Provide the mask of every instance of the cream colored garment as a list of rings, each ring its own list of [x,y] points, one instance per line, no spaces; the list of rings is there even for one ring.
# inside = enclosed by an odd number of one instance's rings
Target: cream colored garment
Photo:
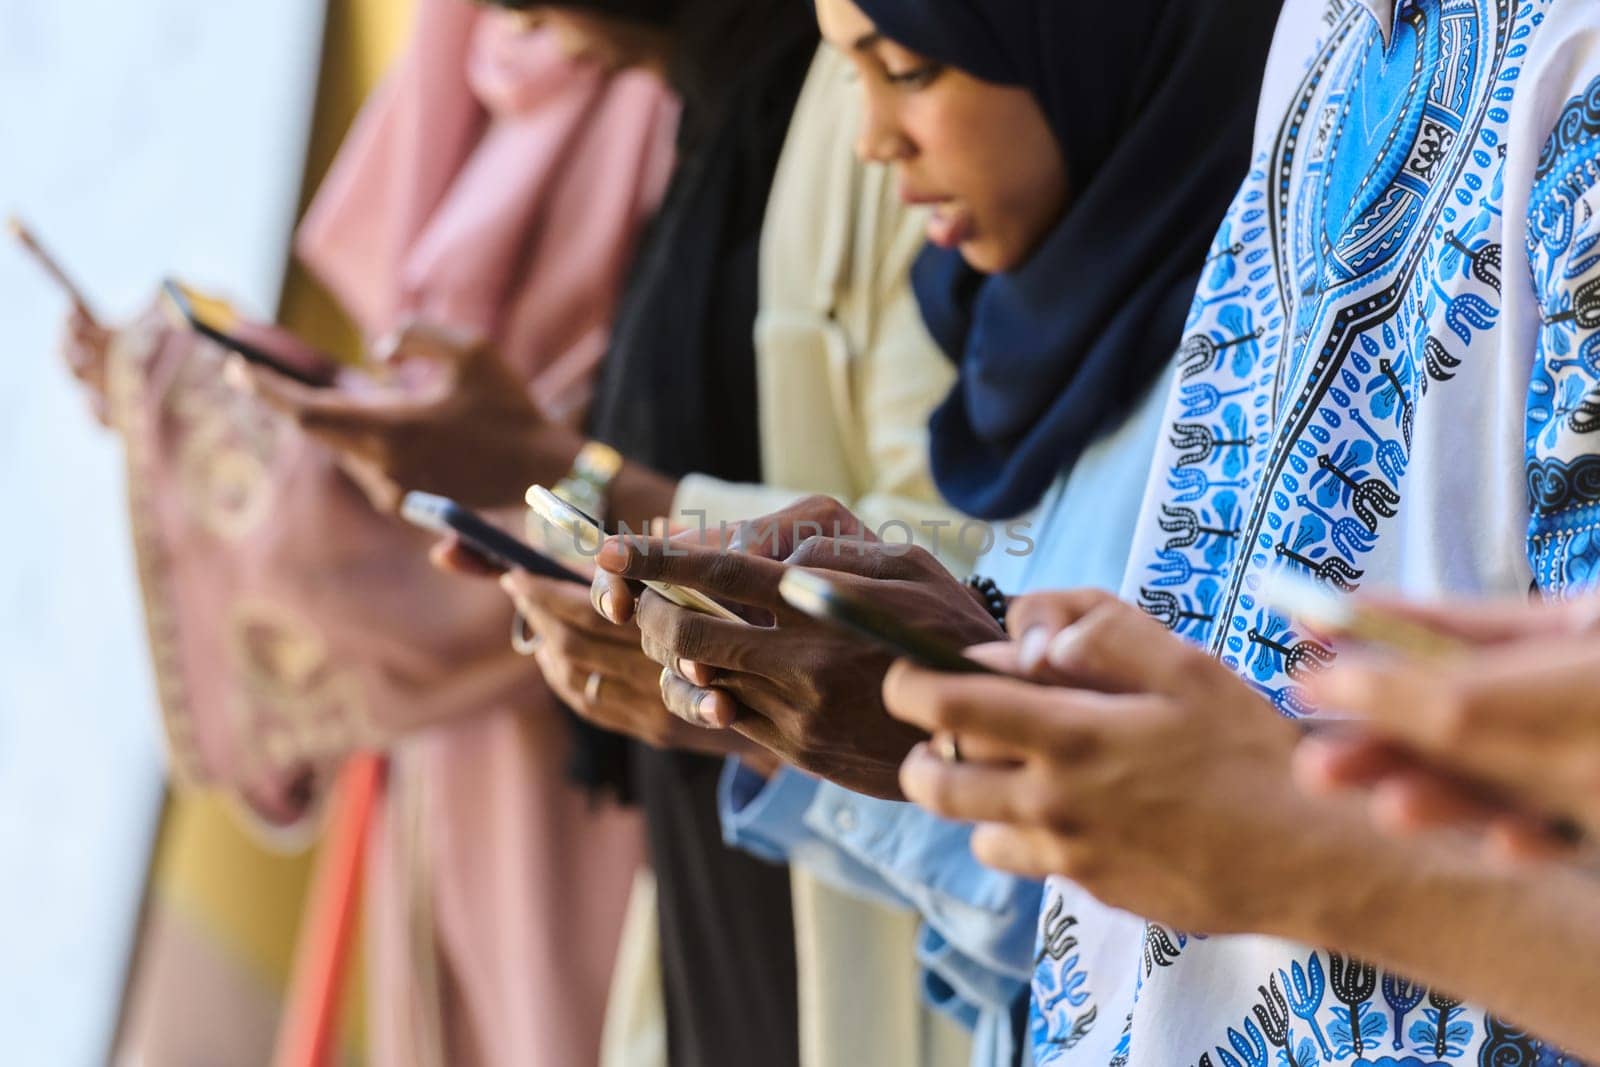
[[[862,166],[853,155],[859,99],[841,55],[823,47],[803,89],[776,177],[763,236],[757,358],[765,485],[735,485],[695,474],[682,481],[673,512],[704,511],[710,525],[766,514],[812,492],[831,495],[846,503],[874,529],[898,519],[920,534],[925,521],[949,521],[954,532],[961,517],[940,501],[928,471],[927,418],[953,382],[954,369],[926,332],[909,285],[909,267],[924,243],[924,214],[901,205],[888,168]],[[968,1062],[970,1041],[960,1027],[924,1006],[915,956],[917,917],[842,894],[795,870],[794,911],[799,972],[801,1057],[805,1067],[954,1067]],[[633,969],[614,986],[612,1011],[640,1017],[634,995],[651,985]],[[634,910],[626,938],[656,937],[655,915]],[[946,532],[941,555],[953,569],[964,572],[972,562],[954,552],[954,533]]]

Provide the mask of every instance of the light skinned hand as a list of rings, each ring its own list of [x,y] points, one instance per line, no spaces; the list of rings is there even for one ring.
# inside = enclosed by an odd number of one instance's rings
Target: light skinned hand
[[[1372,649],[1345,649],[1329,671],[1310,682],[1307,695],[1332,716],[1355,716],[1361,723],[1307,739],[1296,762],[1304,786],[1318,794],[1352,788],[1368,789],[1374,822],[1387,833],[1407,835],[1448,827],[1481,831],[1492,854],[1513,859],[1544,859],[1573,852],[1583,834],[1600,835],[1600,701],[1592,683],[1600,664],[1600,644],[1593,636],[1596,600],[1544,604],[1524,602],[1417,605],[1386,599],[1378,601],[1385,609],[1459,639],[1471,647],[1457,656],[1420,658]]]
[[[1010,609],[1013,634],[1032,634],[1026,655],[1020,642],[971,652],[997,668],[1027,673],[1035,680],[945,675],[897,662],[883,686],[889,712],[928,732],[955,738],[963,761],[947,762],[925,745],[914,750],[902,766],[901,782],[907,798],[945,818],[979,824],[971,844],[981,862],[1032,877],[1065,875],[1109,904],[1190,930],[1284,932],[1304,928],[1305,889],[1339,892],[1340,868],[1314,829],[1318,805],[1294,788],[1289,763],[1300,732],[1232,672],[1140,611],[1101,591],[1069,591],[1021,597]]]

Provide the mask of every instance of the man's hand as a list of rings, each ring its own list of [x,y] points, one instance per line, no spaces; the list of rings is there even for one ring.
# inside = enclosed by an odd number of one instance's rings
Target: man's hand
[[[903,757],[923,734],[885,715],[879,687],[893,657],[870,642],[848,636],[789,607],[777,593],[783,574],[793,565],[823,571],[840,586],[894,613],[900,619],[960,647],[996,640],[1001,631],[973,594],[922,549],[812,536],[781,562],[758,555],[686,546],[676,542],[612,539],[596,558],[601,571],[623,581],[657,580],[686,586],[752,611],[767,626],[726,622],[685,610],[650,592],[638,602],[637,615],[645,654],[671,670],[662,690],[669,708],[688,721],[719,728],[733,727],[804,770],[873,796],[899,797],[895,774]],[[597,578],[595,595],[613,620],[626,619],[633,600],[619,598],[620,584]]]
[[[1463,827],[1483,832],[1491,852],[1504,857],[1534,859],[1571,853],[1582,835],[1600,836],[1600,693],[1593,684],[1600,671],[1600,645],[1594,634],[1597,600],[1552,604],[1526,603],[1415,605],[1383,600],[1383,608],[1470,645],[1472,651],[1432,660],[1345,650],[1330,671],[1312,681],[1308,694],[1333,716],[1356,715],[1363,723],[1307,739],[1296,763],[1302,784],[1317,793],[1357,787],[1370,790],[1373,819],[1385,831],[1406,836],[1441,827]]]
[[[939,816],[979,824],[972,848],[982,862],[1029,876],[1063,875],[1114,906],[1192,930],[1277,932],[1302,925],[1290,911],[1307,898],[1298,891],[1314,884],[1333,894],[1339,871],[1307,828],[1315,805],[1297,793],[1290,778],[1290,760],[1299,732],[1233,673],[1138,611],[1103,592],[1081,591],[1023,597],[1011,605],[1011,629],[1023,641],[974,651],[992,665],[1031,679],[945,675],[898,663],[883,686],[889,712],[939,737],[940,744],[919,746],[905,762],[901,779],[906,796]],[[934,750],[953,751],[961,761],[950,762]]]

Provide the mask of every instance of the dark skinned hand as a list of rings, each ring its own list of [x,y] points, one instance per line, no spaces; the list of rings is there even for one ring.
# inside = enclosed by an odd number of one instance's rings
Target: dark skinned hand
[[[894,657],[877,646],[793,610],[778,596],[778,582],[791,566],[824,571],[835,583],[885,609],[904,622],[961,647],[993,641],[1004,635],[973,593],[923,549],[848,539],[807,536],[780,562],[761,555],[622,538],[611,539],[596,558],[600,571],[625,581],[657,580],[694,588],[727,603],[749,609],[760,625],[721,621],[678,607],[652,591],[638,597],[625,585],[596,576],[596,606],[616,624],[637,619],[645,654],[671,671],[661,679],[666,706],[684,719],[711,728],[734,728],[794,766],[867,795],[899,799],[898,765],[926,733],[886,715],[881,695],[881,682]],[[772,550],[791,548],[779,536]]]

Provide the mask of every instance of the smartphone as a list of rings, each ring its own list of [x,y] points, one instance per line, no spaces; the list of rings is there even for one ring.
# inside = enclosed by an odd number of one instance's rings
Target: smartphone
[[[195,332],[237,353],[245,359],[305,385],[320,388],[332,385],[339,369],[338,362],[304,342],[288,331],[274,326],[253,322],[243,317],[226,301],[203,294],[175,280],[166,279],[162,288],[170,308]]]
[[[453,534],[484,559],[507,570],[520,570],[542,577],[588,585],[588,580],[496,526],[478,514],[450,499],[429,493],[411,491],[403,497],[400,512],[402,518],[416,526],[439,534]]]
[[[42,245],[27,226],[19,219],[13,216],[7,219],[6,227],[9,234],[62,290],[72,303],[84,314],[94,319],[89,306],[81,290],[52,255]]]
[[[1262,588],[1262,598],[1268,606],[1294,619],[1304,622],[1320,633],[1418,657],[1435,658],[1463,652],[1468,647],[1465,643],[1402,616],[1361,601],[1357,596],[1336,594],[1293,570],[1279,569],[1268,576]]]
[[[888,651],[929,669],[952,673],[997,675],[1001,673],[968,657],[959,646],[909,626],[878,605],[844,589],[823,575],[813,571],[791,568],[780,581],[779,593],[789,605],[811,617],[877,643]]]
[[[544,487],[535,485],[529,488],[525,499],[529,508],[547,524],[571,537],[574,552],[591,558],[597,554],[607,535],[600,523]],[[745,623],[740,616],[710,597],[696,590],[659,581],[644,581],[644,585],[678,606],[727,621]]]

